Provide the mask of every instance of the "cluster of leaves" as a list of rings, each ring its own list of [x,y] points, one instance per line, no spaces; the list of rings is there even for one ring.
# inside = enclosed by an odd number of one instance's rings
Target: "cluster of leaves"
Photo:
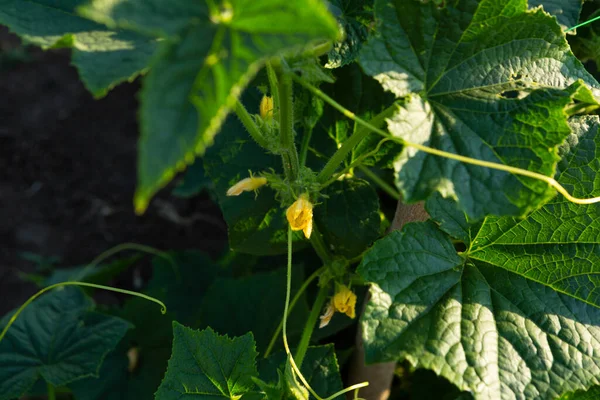
[[[541,180],[416,150],[422,145],[488,163],[505,164],[554,178],[576,197],[600,196],[600,140],[598,116],[575,115],[599,108],[600,85],[573,54],[564,30],[578,23],[582,0],[462,0],[440,1],[402,0],[334,0],[327,9],[319,0],[142,1],[128,0],[73,0],[59,6],[48,0],[0,0],[0,21],[29,42],[46,48],[70,46],[82,80],[99,97],[117,83],[146,73],[141,94],[141,133],[138,164],[139,183],[134,206],[142,213],[152,195],[188,165],[193,163],[176,193],[187,196],[207,187],[221,207],[229,229],[229,247],[238,252],[273,261],[287,249],[287,225],[276,190],[266,187],[254,196],[226,197],[226,189],[253,170],[281,174],[281,159],[255,142],[237,119],[227,116],[239,97],[248,110],[255,110],[269,79],[259,69],[270,59],[290,56],[290,70],[315,83],[336,79],[321,86],[325,93],[357,116],[389,131],[386,140],[370,135],[307,90],[296,87],[295,127],[303,165],[315,172],[323,170],[351,138],[361,137],[330,177],[325,175],[314,212],[315,225],[335,263],[327,264],[329,276],[344,276],[347,265],[362,259],[352,279],[367,282],[372,290],[360,323],[368,362],[407,360],[413,367],[430,369],[476,399],[545,398],[584,399],[600,386],[600,281],[600,205],[572,205]],[[171,399],[186,394],[232,398],[306,398],[279,352],[256,364],[256,356],[265,350],[283,312],[284,274],[280,268],[235,278],[206,258],[188,254],[171,266],[158,260],[147,292],[166,301],[171,315],[155,323],[139,317],[141,304],[135,299],[110,316],[94,313],[89,298],[75,288],[49,294],[26,311],[0,344],[0,359],[15,364],[0,373],[0,400],[21,396],[40,380],[72,391],[78,399],[129,398],[134,392],[144,398]],[[377,241],[385,225],[377,192],[370,183],[390,177],[406,202],[425,201],[430,221],[412,224]],[[339,367],[331,346],[310,348],[302,366],[305,377],[317,392],[332,393],[340,389]],[[333,47],[321,61],[331,74],[314,65],[314,54],[304,51],[319,40],[333,40]],[[290,317],[289,338],[300,332],[308,310],[305,297]],[[572,41],[581,59],[597,59],[591,48],[596,36],[593,30],[590,37]],[[133,347],[140,355],[140,370],[129,372],[126,355]],[[170,350],[172,320],[174,349],[163,382],[158,388]],[[295,252],[308,245],[300,235],[293,236]],[[111,334],[90,334],[94,326],[106,326]],[[87,384],[89,378],[105,382],[101,386]],[[72,302],[67,312],[60,302]]]

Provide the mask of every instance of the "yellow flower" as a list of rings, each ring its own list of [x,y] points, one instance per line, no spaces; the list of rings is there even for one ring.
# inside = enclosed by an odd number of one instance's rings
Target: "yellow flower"
[[[273,98],[269,96],[264,95],[260,103],[259,109],[261,118],[265,121],[270,121],[273,117]]]
[[[299,230],[303,230],[305,237],[310,238],[312,231],[313,205],[309,200],[307,194],[303,194],[286,210],[286,216],[292,230],[296,231]]]
[[[335,294],[332,300],[333,308],[337,311],[345,314],[349,317],[353,319],[355,318],[355,309],[357,298],[356,294],[344,285],[337,285]]]
[[[251,176],[241,180],[227,190],[227,196],[237,196],[245,191],[255,191],[259,188],[267,183],[267,179],[263,177],[255,177]]]

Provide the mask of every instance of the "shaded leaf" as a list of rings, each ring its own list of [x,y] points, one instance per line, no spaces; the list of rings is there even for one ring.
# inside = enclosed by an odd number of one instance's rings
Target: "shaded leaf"
[[[34,302],[22,312],[0,344],[0,399],[7,400],[19,397],[29,390],[40,377],[54,386],[62,386],[80,379],[98,375],[104,357],[115,347],[131,326],[127,321],[93,312],[93,302],[79,288],[67,287],[46,294]],[[0,329],[4,328],[8,321],[8,315],[0,323]]]
[[[322,193],[326,196],[314,211],[314,218],[327,244],[333,253],[351,258],[360,254],[379,237],[381,219],[379,215],[379,200],[377,194],[368,182],[358,179],[346,179],[341,181],[337,181],[328,186]]]
[[[343,39],[334,43],[333,48],[328,54],[328,61],[325,65],[326,68],[338,68],[350,64],[356,60],[364,42],[366,41],[368,34],[367,26],[373,21],[372,9],[373,1],[355,0],[329,0],[329,8],[337,19],[343,32]]]
[[[283,315],[286,287],[286,271],[283,267],[273,272],[267,273],[256,273],[249,277],[234,279],[217,279],[208,290],[200,307],[202,324],[225,334],[233,336],[238,336],[251,331],[255,339],[258,351],[265,351]],[[297,303],[288,320],[288,335],[291,340],[299,336],[304,326],[304,322],[308,317],[308,306],[304,294]],[[292,278],[292,297],[303,282],[301,269],[295,267]]]

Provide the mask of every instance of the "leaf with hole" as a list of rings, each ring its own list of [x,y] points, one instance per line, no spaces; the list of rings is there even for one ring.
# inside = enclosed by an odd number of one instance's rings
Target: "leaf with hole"
[[[410,96],[394,117],[389,120],[388,127],[393,136],[415,143],[480,160],[510,165],[552,177],[558,160],[557,149],[570,132],[566,119],[565,108],[573,103],[573,98],[589,92],[586,84],[597,96],[600,86],[573,55],[562,31],[553,18],[542,11],[527,11],[527,2],[523,0],[456,1],[439,10],[431,2],[427,4],[414,0],[376,1],[376,15],[381,35],[373,37],[363,49],[360,62],[365,71],[377,79],[385,89],[400,97]],[[436,191],[444,196],[457,199],[460,207],[473,219],[480,219],[487,215],[523,215],[536,208],[555,193],[546,183],[506,172],[469,164],[422,152],[413,148],[406,148],[395,164],[397,172],[396,183],[408,203],[423,200]]]

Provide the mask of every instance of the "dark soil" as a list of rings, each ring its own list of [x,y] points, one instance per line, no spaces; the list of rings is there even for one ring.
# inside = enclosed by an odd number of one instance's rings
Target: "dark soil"
[[[61,266],[85,264],[104,251],[120,243],[135,242],[155,247],[161,250],[195,248],[217,255],[226,245],[226,229],[217,206],[204,195],[189,199],[176,199],[167,188],[154,200],[145,215],[138,217],[133,212],[132,200],[136,182],[136,145],[138,130],[136,118],[138,82],[119,86],[101,100],[94,100],[81,83],[75,69],[70,64],[69,53],[63,50],[43,52],[34,48],[23,48],[17,38],[0,30],[0,316],[24,301],[35,291],[35,287],[19,278],[19,272],[33,272],[37,265],[23,258],[24,252],[43,257],[58,257]]]

